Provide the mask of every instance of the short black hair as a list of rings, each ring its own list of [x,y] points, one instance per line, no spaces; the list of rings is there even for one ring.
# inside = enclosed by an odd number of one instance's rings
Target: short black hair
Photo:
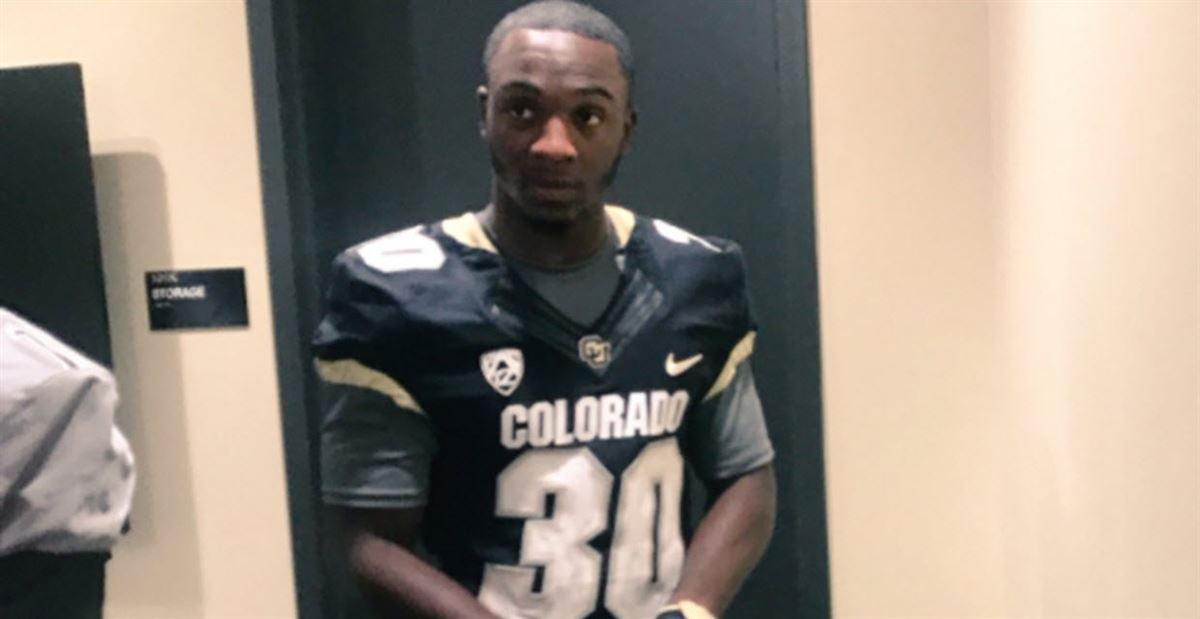
[[[487,40],[483,56],[483,69],[486,77],[490,62],[508,33],[518,29],[532,29],[565,31],[610,44],[615,48],[621,69],[632,93],[634,70],[634,63],[632,47],[625,33],[607,16],[590,6],[573,0],[541,0],[523,6],[509,13],[497,23]]]

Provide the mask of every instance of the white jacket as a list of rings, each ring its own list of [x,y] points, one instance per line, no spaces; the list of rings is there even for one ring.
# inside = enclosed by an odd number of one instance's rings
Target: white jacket
[[[130,509],[135,480],[134,459],[127,441],[113,424],[118,395],[111,372],[9,310],[0,307],[0,555],[29,550],[57,553],[104,551],[110,549],[120,535]]]

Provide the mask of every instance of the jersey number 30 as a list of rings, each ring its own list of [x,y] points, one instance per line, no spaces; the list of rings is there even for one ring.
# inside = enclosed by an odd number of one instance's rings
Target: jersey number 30
[[[600,591],[603,556],[587,542],[606,530],[614,477],[588,448],[527,451],[511,463],[497,478],[497,516],[525,519],[518,566],[487,564],[478,599],[501,617],[538,617],[569,619],[583,617],[594,611]],[[679,508],[683,481],[683,464],[675,437],[648,444],[622,474],[604,590],[604,605],[616,618],[629,619],[652,617],[678,583],[684,557]],[[535,592],[536,566],[543,567],[541,592]],[[553,513],[546,517],[547,495],[554,495]]]

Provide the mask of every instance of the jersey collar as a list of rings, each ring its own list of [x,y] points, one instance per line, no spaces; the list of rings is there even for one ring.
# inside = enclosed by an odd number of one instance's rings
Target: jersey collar
[[[442,229],[445,233],[456,241],[465,246],[495,254],[499,253],[495,246],[484,230],[482,225],[474,212],[467,212],[459,216],[446,219],[441,222]],[[623,249],[627,244],[636,224],[636,216],[629,210],[616,205],[606,205],[605,210],[617,238],[618,249]]]

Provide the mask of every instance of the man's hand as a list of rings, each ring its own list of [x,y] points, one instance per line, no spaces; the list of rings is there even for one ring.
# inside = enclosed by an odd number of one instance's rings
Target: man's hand
[[[417,540],[424,508],[403,509],[343,509],[345,540],[349,563],[356,576],[372,592],[377,612],[398,608],[405,616],[453,619],[498,619],[483,607],[470,592],[412,552],[412,548]]]
[[[702,618],[706,612],[710,616],[720,616],[729,604],[749,572],[761,557],[773,532],[776,506],[776,486],[772,464],[733,479],[719,494],[712,507],[702,520],[688,549],[682,577],[669,605],[663,611],[669,617]]]

